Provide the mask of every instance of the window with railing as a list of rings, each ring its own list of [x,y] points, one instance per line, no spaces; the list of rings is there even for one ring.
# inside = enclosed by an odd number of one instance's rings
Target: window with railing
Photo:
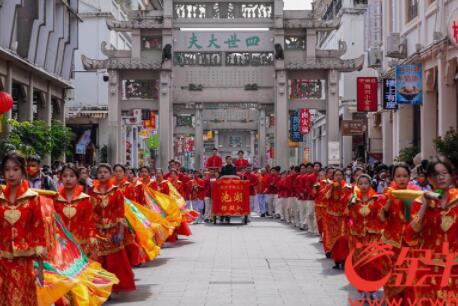
[[[407,4],[406,11],[407,15],[406,16],[407,22],[409,22],[418,16],[418,0],[406,0],[406,6]]]

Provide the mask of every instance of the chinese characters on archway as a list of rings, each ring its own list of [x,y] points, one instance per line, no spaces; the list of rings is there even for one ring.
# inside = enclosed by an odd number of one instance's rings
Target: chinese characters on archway
[[[202,49],[205,44],[208,49],[221,49],[221,44],[224,44],[227,48],[232,49],[237,49],[241,47],[245,47],[247,48],[255,46],[259,46],[261,39],[259,35],[255,35],[240,39],[237,33],[227,34],[227,38],[223,41],[218,38],[213,32],[208,39],[207,35],[200,35],[203,37],[199,37],[195,32],[191,32],[191,37],[189,37],[187,50],[198,50]]]

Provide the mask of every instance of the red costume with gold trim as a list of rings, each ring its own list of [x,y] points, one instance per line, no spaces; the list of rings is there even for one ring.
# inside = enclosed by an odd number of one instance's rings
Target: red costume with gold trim
[[[124,232],[124,241],[127,254],[132,267],[138,266],[144,263],[148,260],[147,256],[138,242],[135,233],[129,228],[128,232]],[[128,193],[132,196],[132,189],[130,189],[131,183],[127,181],[127,177],[124,177],[119,183],[113,176],[113,184],[118,187],[126,198],[131,199],[125,195]]]
[[[80,245],[85,253],[90,256],[94,253],[94,246],[96,234],[94,215],[94,209],[90,201],[90,196],[84,193],[83,192],[83,187],[79,185],[74,189],[73,200],[68,201],[64,188],[60,187],[58,195],[54,198],[54,206],[57,213],[67,229],[68,229]]]
[[[158,191],[158,186],[157,181],[153,180],[148,180],[150,181],[146,182],[142,180],[138,180],[134,187],[135,198],[135,202],[136,202],[144,206],[146,206],[147,205],[145,195],[145,187],[147,186],[152,189]]]
[[[406,232],[406,243],[417,249],[428,249],[433,251],[433,254],[443,254],[443,242],[449,242],[449,254],[458,253],[458,188],[451,188],[448,193],[447,204],[443,209],[439,200],[431,200],[429,207],[427,208],[424,216],[420,222],[418,215],[422,204],[421,199],[416,200],[413,204],[412,209],[413,220],[407,227]],[[441,288],[440,284],[443,268],[440,263],[446,260],[444,254],[438,258],[438,263],[435,269],[432,265],[423,268],[428,268],[432,271],[421,271],[417,272],[417,280],[424,274],[436,274],[440,277],[435,278],[435,283],[429,280],[424,284],[428,286],[419,286],[414,288],[414,292],[415,298],[431,298],[432,300],[441,299],[447,300],[449,294],[454,297],[458,297],[458,266],[453,266],[451,272],[452,277],[450,278],[447,286]]]
[[[363,194],[356,189],[347,211],[349,219],[349,246],[350,250],[354,250],[354,257],[361,259],[360,253],[363,248],[359,248],[357,245],[366,246],[372,243],[380,243],[383,224],[378,216],[380,210],[383,206],[385,202],[385,198],[383,196],[379,195],[371,188],[369,190],[367,196],[368,200],[363,200]],[[364,265],[357,269],[358,275],[366,280],[371,281],[380,280],[384,276],[382,273],[382,259],[380,258]]]
[[[134,276],[130,264],[125,248],[125,243],[122,238],[117,245],[114,241],[114,237],[119,234],[121,230],[124,230],[124,234],[128,234],[124,213],[124,197],[120,189],[111,182],[107,184],[105,192],[100,191],[99,187],[100,183],[96,181],[91,189],[89,193],[94,206],[96,230],[99,242],[99,252],[98,260],[106,270],[115,274],[121,282],[113,287],[114,292],[135,290]]]
[[[21,305],[22,306],[29,306],[38,305],[33,264],[33,260],[44,256],[46,252],[46,243],[45,226],[38,195],[28,188],[28,183],[24,180],[18,188],[16,192],[16,199],[14,203],[9,203],[10,191],[10,187],[8,184],[2,193],[0,190],[0,301],[0,305],[11,306]]]
[[[334,182],[326,187],[325,192],[327,200],[326,214],[326,240],[326,245],[325,249],[331,250],[333,260],[336,262],[341,262],[345,260],[348,254],[348,244],[347,227],[346,222],[347,218],[344,214],[348,204],[349,198],[351,194],[351,189],[346,185],[344,179],[340,182]]]
[[[325,249],[325,252],[330,252],[330,250],[326,249],[326,244],[324,240],[325,236],[325,220],[327,212],[326,211],[327,201],[326,196],[326,190],[327,186],[332,182],[328,180],[323,180],[314,185],[315,191],[315,215],[316,217],[318,230],[323,239],[323,245]]]
[[[400,189],[395,182],[392,182],[390,187],[386,188],[384,192],[385,202],[391,201],[391,204],[387,212],[383,207],[380,211],[379,216],[380,220],[384,223],[384,228],[382,232],[381,241],[386,244],[393,246],[392,250],[393,254],[391,261],[394,264],[398,258],[401,248],[408,245],[405,241],[405,233],[407,226],[411,221],[411,207],[407,206],[403,201],[392,196],[391,190],[398,190]],[[393,287],[388,284],[384,286],[384,296],[391,299],[394,298],[398,298],[407,297],[410,293],[408,289],[405,293],[405,288],[399,287]],[[385,261],[383,269],[385,275],[391,271],[393,267],[389,263],[389,261]],[[419,187],[413,184],[409,183],[406,189],[419,190]]]

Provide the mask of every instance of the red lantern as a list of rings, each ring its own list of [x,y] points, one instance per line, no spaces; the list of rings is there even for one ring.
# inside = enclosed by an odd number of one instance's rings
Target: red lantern
[[[6,92],[0,91],[0,114],[7,113],[13,106],[13,99],[11,95]]]

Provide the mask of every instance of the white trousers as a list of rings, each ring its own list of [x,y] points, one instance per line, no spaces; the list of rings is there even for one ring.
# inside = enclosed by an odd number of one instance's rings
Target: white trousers
[[[299,226],[302,230],[304,227],[305,224],[306,226],[307,209],[308,209],[307,205],[307,201],[303,200],[298,200],[299,216]]]
[[[258,213],[259,211],[259,207],[258,203],[256,199],[256,195],[250,195],[250,209],[252,213],[254,212]]]
[[[296,224],[295,220],[296,216],[297,206],[297,202],[295,197],[288,197],[287,200],[285,217],[285,221],[294,225]]]
[[[270,199],[268,203],[268,210],[271,212],[269,212],[272,216],[277,213],[277,209],[278,195],[274,194],[272,194],[271,196],[270,194]]]
[[[277,214],[279,215],[281,220],[284,220],[283,205],[284,205],[283,203],[285,198],[279,198],[278,195],[275,195],[274,200],[275,210],[275,214]]]
[[[205,219],[211,219],[212,207],[212,203],[211,198],[207,197],[206,196],[204,200],[205,204],[205,211],[204,215]]]
[[[306,202],[306,223],[308,227],[308,231],[311,233],[316,234],[318,234],[316,219],[315,212],[315,201],[311,200],[307,201]]]

